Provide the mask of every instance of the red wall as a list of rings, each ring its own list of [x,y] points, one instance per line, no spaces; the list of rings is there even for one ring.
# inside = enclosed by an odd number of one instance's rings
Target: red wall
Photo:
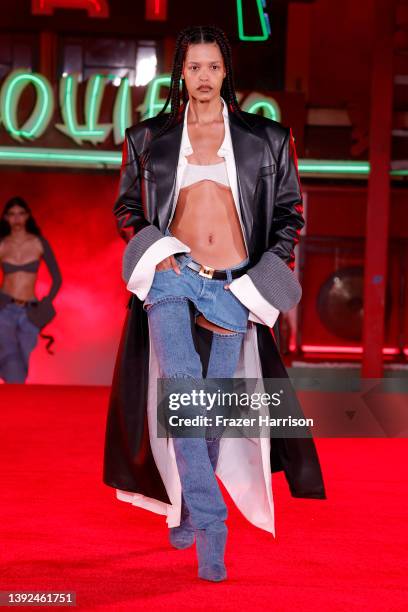
[[[57,317],[45,330],[55,336],[55,353],[52,357],[45,351],[45,342],[41,338],[32,356],[28,383],[80,384],[110,384],[121,329],[125,315],[125,308],[129,295],[121,278],[121,258],[125,244],[117,233],[112,208],[116,195],[119,172],[52,172],[30,169],[23,170],[3,169],[0,184],[0,207],[9,197],[19,194],[27,200],[46,238],[50,241],[62,270],[63,284],[55,302]],[[312,235],[351,236],[365,236],[366,192],[364,186],[315,186],[305,184],[304,189],[307,193],[307,234]],[[391,236],[408,236],[404,190],[393,189],[390,229]],[[42,264],[39,275],[37,293],[40,298],[48,289],[49,279],[46,267]],[[308,300],[315,301],[313,282],[304,286],[304,308]],[[321,261],[314,271],[317,275],[322,265]]]
[[[117,191],[118,173],[55,172],[3,169],[0,184],[0,203],[1,209],[7,199],[18,194],[27,200],[44,235],[51,243],[62,271],[63,283],[54,303],[58,316],[43,330],[55,336],[54,355],[49,355],[45,349],[45,341],[41,338],[32,355],[28,383],[88,384],[110,384],[121,325],[125,315],[125,306],[129,295],[121,278],[121,257],[125,243],[117,234],[112,208]],[[49,278],[46,266],[41,264],[36,294],[40,297],[48,290]]]
[[[303,189],[307,194],[307,233],[311,235],[322,235],[360,237],[365,237],[366,231],[367,187],[362,185],[307,185],[305,180],[302,180]],[[391,189],[390,220],[389,234],[391,238],[408,238],[407,207],[406,189],[401,182],[400,187],[394,184]]]

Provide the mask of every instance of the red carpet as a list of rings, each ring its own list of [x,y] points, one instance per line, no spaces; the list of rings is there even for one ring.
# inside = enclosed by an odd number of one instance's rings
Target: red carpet
[[[169,548],[165,518],[115,500],[114,490],[102,484],[102,460],[108,389],[104,387],[25,386],[1,385],[0,392],[3,435],[0,450],[2,461],[1,577],[0,590],[75,591],[80,610],[178,610],[289,610],[404,610],[408,609],[407,464],[408,439],[316,440],[327,487],[328,500],[304,500],[291,498],[282,473],[273,476],[277,538],[250,525],[230,503],[227,561],[229,581],[217,585],[196,579],[195,550],[177,551]]]

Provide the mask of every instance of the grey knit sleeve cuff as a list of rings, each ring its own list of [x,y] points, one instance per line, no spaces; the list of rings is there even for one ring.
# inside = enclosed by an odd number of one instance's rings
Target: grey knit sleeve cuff
[[[134,269],[141,258],[150,246],[151,246],[157,241],[164,237],[161,231],[155,225],[148,225],[142,229],[128,242],[125,250],[123,256],[122,276],[126,283],[128,282]]]
[[[292,309],[300,301],[302,294],[302,288],[295,274],[282,259],[270,251],[266,251],[256,265],[249,269],[246,273],[251,279],[253,283],[263,297],[273,306],[281,312],[286,312]]]

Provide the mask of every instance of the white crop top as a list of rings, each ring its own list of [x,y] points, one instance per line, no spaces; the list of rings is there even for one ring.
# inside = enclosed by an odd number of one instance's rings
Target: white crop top
[[[226,166],[226,160],[220,163],[201,165],[187,163],[184,171],[180,188],[186,187],[192,184],[205,179],[210,180],[229,186],[229,181]]]

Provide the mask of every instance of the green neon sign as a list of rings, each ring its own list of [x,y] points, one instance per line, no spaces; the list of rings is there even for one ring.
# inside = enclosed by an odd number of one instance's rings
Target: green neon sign
[[[122,154],[114,151],[79,151],[67,149],[37,148],[9,147],[0,147],[0,163],[5,164],[14,165],[18,164],[25,165],[50,166],[77,167],[98,168],[103,169],[120,167]]]
[[[148,84],[144,101],[137,109],[140,112],[141,120],[153,117],[161,110],[166,100],[160,97],[160,89],[163,87],[169,87],[171,82],[171,74],[163,74],[156,77]],[[170,111],[169,107],[165,110]]]
[[[330,174],[337,175],[351,175],[368,176],[370,172],[370,163],[362,161],[332,160],[327,161],[307,159],[298,162],[299,172],[306,176],[316,174],[321,175],[322,173],[326,175]]]
[[[124,139],[125,128],[132,124],[131,88],[128,78],[120,79],[120,84],[116,92],[112,115],[112,123],[99,123],[99,117],[106,84],[118,77],[114,75],[93,75],[87,81],[85,90],[84,111],[85,122],[81,124],[78,118],[78,95],[79,75],[75,73],[61,78],[59,85],[59,101],[63,123],[58,123],[54,126],[78,145],[82,145],[85,141],[97,144],[104,142],[113,128],[114,144],[121,144]],[[20,141],[24,138],[35,139],[42,135],[48,126],[54,111],[54,98],[51,86],[45,77],[19,70],[13,72],[5,79],[1,92],[1,113],[5,128],[14,139]],[[148,85],[143,102],[136,109],[140,114],[140,120],[153,117],[161,110],[165,101],[161,90],[170,86],[171,74],[161,74],[153,79]],[[279,121],[281,116],[279,105],[273,98],[264,96],[254,91],[244,100],[243,109],[254,113],[260,112],[266,117]],[[20,95],[28,83],[34,84],[38,92],[36,105],[30,117],[22,127],[18,127],[16,117]],[[242,94],[237,91],[237,98],[241,100]]]
[[[52,89],[50,83],[43,75],[27,72],[27,70],[19,69],[11,72],[6,78],[3,83],[0,96],[0,114],[4,126],[14,139],[21,141],[25,139],[32,140],[42,135],[48,126],[54,111],[54,101]],[[24,89],[29,85],[33,86],[36,94],[36,101],[33,109],[29,117],[21,127],[18,126],[17,113],[20,99]]]
[[[60,80],[59,94],[60,98],[61,113],[65,124],[56,124],[57,129],[72,138],[77,144],[81,144],[85,140],[96,144],[104,141],[108,135],[112,128],[112,124],[99,124],[98,120],[104,89],[106,82],[109,78],[104,75],[92,75],[88,80],[86,88],[85,101],[85,124],[80,126],[77,115],[77,95],[79,78],[79,74],[75,73],[64,77]]]
[[[113,117],[114,143],[119,144],[124,141],[125,133],[125,129],[132,124],[131,99],[131,93],[129,79],[124,77],[121,81],[115,101],[113,111]]]
[[[279,105],[275,99],[271,97],[263,95],[257,92],[254,92],[247,96],[242,104],[242,109],[247,112],[257,114],[260,110],[262,115],[272,120],[280,122],[281,120],[281,113]]]
[[[122,152],[106,151],[79,151],[45,148],[0,147],[0,164],[17,165],[15,164],[26,165],[51,166],[85,168],[112,169],[120,168]],[[314,176],[319,177],[334,176],[338,178],[367,178],[370,172],[370,166],[369,162],[333,160],[321,160],[299,159],[298,164],[299,172],[302,177]],[[390,176],[408,176],[408,169],[391,171]]]
[[[243,0],[236,0],[239,39],[243,41],[263,41],[268,39],[269,35],[269,31],[267,22],[265,14],[263,8],[262,0],[255,0],[259,18],[262,33],[258,35],[249,35],[245,34],[244,29],[243,2]],[[246,2],[246,6],[248,7],[248,2]]]
[[[78,75],[73,74],[61,79],[59,93],[63,123],[54,126],[80,145],[86,140],[94,144],[103,142],[113,128],[114,143],[119,145],[123,141],[125,129],[133,123],[132,118],[131,89],[128,78],[123,78],[117,90],[112,115],[113,123],[102,124],[98,121],[105,87],[107,82],[118,77],[110,75],[93,75],[86,84],[85,97],[85,122],[80,125],[77,115],[78,99],[77,101]],[[0,115],[2,124],[12,138],[20,142],[26,139],[32,141],[41,136],[48,127],[54,111],[54,95],[50,84],[44,76],[19,69],[10,73],[2,83],[0,95]],[[114,151],[96,151],[23,147],[0,147],[0,164],[9,164],[74,167],[117,168],[121,162],[121,153]],[[369,162],[333,160],[308,160],[299,160],[299,172],[304,176],[326,176],[366,178],[370,172]],[[161,96],[162,88],[170,86],[170,74],[161,74],[148,84],[143,102],[137,109],[140,113],[140,120],[155,116],[166,100]],[[237,97],[244,111],[261,114],[276,121],[281,121],[280,107],[274,98],[265,96],[258,92],[253,92],[243,100],[242,92],[237,92]],[[36,94],[36,101],[29,117],[22,126],[18,126],[17,113],[21,95],[26,86],[34,86]],[[408,170],[399,169],[389,172],[392,177],[408,177]]]

